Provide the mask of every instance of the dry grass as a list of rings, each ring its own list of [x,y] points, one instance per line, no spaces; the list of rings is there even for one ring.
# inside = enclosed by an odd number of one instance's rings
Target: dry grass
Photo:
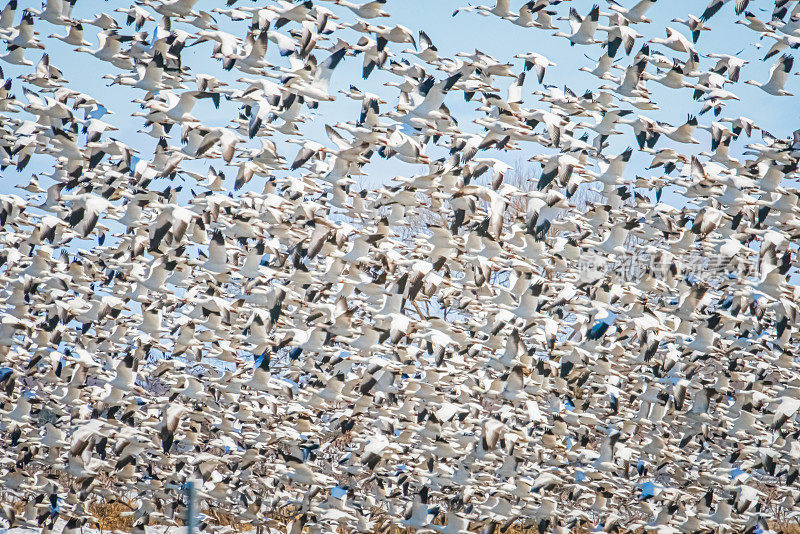
[[[94,517],[94,522],[90,521],[88,526],[107,532],[119,531],[124,532],[130,531],[133,523],[133,513],[135,509],[132,501],[114,501],[110,502],[95,502],[88,505],[87,510]],[[251,523],[241,522],[235,514],[219,508],[211,508],[202,510],[208,524],[216,526],[227,526],[232,528],[234,532],[247,532],[256,529]],[[775,524],[770,525],[777,534],[800,534],[800,524],[794,523]],[[523,526],[517,523],[504,529],[502,534],[534,534],[539,532],[535,526]],[[413,532],[412,530],[378,521],[377,531],[387,534],[404,534]],[[292,513],[286,514],[270,514],[268,518],[284,527],[292,520]],[[11,505],[17,514],[24,514],[25,505],[23,501],[18,500],[6,503]],[[591,531],[584,526],[579,526],[572,533],[577,534],[584,534]],[[336,530],[345,533],[342,528]],[[474,528],[475,533],[480,529]],[[641,529],[634,532],[643,532]],[[441,524],[441,520],[435,523]]]
[[[135,509],[130,502],[115,501],[113,502],[97,502],[88,504],[88,511],[95,519],[97,528],[104,531],[111,531],[116,530],[129,531],[133,523],[133,516],[129,513]]]
[[[236,515],[228,511],[216,508],[205,510],[203,512],[208,518],[208,523],[215,526],[229,526],[236,532],[243,532],[251,530],[254,528],[251,524],[240,522]]]
[[[17,515],[23,515],[25,510],[25,502],[20,500],[21,501],[15,501],[10,503],[11,506],[14,511]]]

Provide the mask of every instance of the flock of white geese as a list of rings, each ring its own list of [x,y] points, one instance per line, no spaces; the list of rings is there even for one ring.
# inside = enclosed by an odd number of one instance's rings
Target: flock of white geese
[[[651,7],[672,1],[602,2],[539,0],[461,6],[438,32],[459,32],[468,21],[499,37],[512,24],[533,35],[499,59],[477,50],[446,57],[427,32],[392,23],[391,11],[405,9],[407,0],[228,1],[204,12],[195,0],[138,0],[134,5],[97,1],[95,18],[79,19],[75,0],[11,1],[0,12],[3,78],[0,93],[0,527],[51,530],[59,519],[66,534],[93,527],[91,502],[130,501],[134,532],[181,523],[187,502],[181,488],[195,483],[200,531],[231,531],[209,519],[220,509],[262,532],[503,532],[532,527],[541,531],[767,532],[800,521],[800,361],[798,351],[799,135],[765,130],[758,119],[786,112],[794,85],[792,49],[800,47],[800,3],[796,0],[718,0],[663,27],[646,18]],[[590,87],[563,87],[537,35],[559,40],[561,53],[583,58]],[[752,118],[726,114],[746,82],[765,92],[769,107],[751,106]],[[753,43],[731,42],[731,54],[703,53],[703,41],[732,29],[744,24]],[[672,100],[696,107],[695,115],[673,114],[676,125],[654,120],[656,86]],[[769,79],[745,81],[756,65],[733,52],[754,43],[766,52]],[[70,88],[66,69],[76,78],[95,76],[96,95]],[[136,113],[112,113],[122,94],[135,94]],[[55,65],[56,41],[68,44],[70,64]],[[356,110],[347,122],[325,119],[346,104]],[[534,171],[512,164],[522,155]]]

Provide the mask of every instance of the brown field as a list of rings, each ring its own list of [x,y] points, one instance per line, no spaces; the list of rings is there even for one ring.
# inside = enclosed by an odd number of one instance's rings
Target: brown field
[[[92,515],[85,527],[97,529],[102,532],[129,532],[133,523],[133,516],[132,512],[136,512],[132,502],[120,501],[111,502],[94,502],[89,504],[87,510]],[[231,527],[233,532],[240,533],[256,530],[254,526],[248,523],[239,521],[235,515],[222,509],[213,508],[201,510],[210,525]],[[526,527],[517,524],[508,526],[504,531],[499,528],[496,532],[504,534],[534,534],[538,532],[535,526]],[[378,521],[379,526],[375,531],[384,534],[402,534],[413,532],[409,529],[389,525],[385,522]],[[286,527],[293,518],[292,514],[273,514],[269,522],[273,528]],[[800,534],[800,523],[791,524],[785,523],[771,526],[779,534]],[[20,501],[9,502],[17,514],[23,514],[25,506],[24,502]],[[579,527],[572,531],[576,534],[588,533],[592,531],[590,527]],[[638,534],[645,531],[638,528],[634,533]],[[347,530],[339,529],[340,533],[345,534]],[[182,521],[177,521],[176,525],[181,525]],[[476,525],[475,532],[480,530]]]

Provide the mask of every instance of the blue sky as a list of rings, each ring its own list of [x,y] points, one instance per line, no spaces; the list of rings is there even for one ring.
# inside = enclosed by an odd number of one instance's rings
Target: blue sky
[[[405,25],[415,33],[422,28],[439,48],[439,55],[451,57],[457,52],[479,50],[513,64],[519,73],[523,63],[513,55],[532,51],[544,54],[558,65],[548,69],[544,84],[567,85],[578,95],[605,82],[577,69],[584,66],[594,67],[594,62],[603,52],[599,45],[570,47],[564,39],[552,36],[553,30],[523,29],[501,19],[465,12],[452,17],[453,10],[466,4],[460,1],[389,0],[387,8],[393,17],[377,19],[372,23]],[[763,38],[764,49],[758,50],[751,44],[759,41],[757,33],[734,23],[733,5],[727,5],[708,23],[713,31],[703,33],[697,46],[700,53],[740,53],[749,63],[742,71],[739,83],[727,86],[743,99],[729,102],[721,116],[748,116],[779,137],[788,136],[796,126],[800,100],[790,97],[774,97],[742,82],[749,79],[765,81],[774,58],[765,62],[760,60],[773,41]],[[118,85],[108,87],[102,75],[119,74],[119,70],[52,38],[45,41],[52,64],[60,68],[72,89],[89,93],[116,113],[103,118],[120,129],[111,135],[139,150],[145,159],[151,156],[155,140],[136,131],[143,127],[143,119],[129,116],[140,109],[132,100],[144,96],[141,91]],[[692,89],[670,90],[652,81],[647,85],[661,109],[642,113],[648,117],[678,125],[702,106],[691,99]],[[342,90],[353,84],[363,90],[377,93],[390,102],[396,101],[398,90],[381,85],[398,77],[376,70],[367,82],[361,79],[362,56],[346,58],[334,74],[332,86]],[[660,0],[647,13],[654,22],[634,27],[647,38],[663,37],[666,24],[688,35],[686,27],[669,20],[703,12],[705,2]],[[331,146],[322,125],[357,119],[361,104],[341,96],[334,102],[321,104],[301,130],[310,138]],[[210,59],[211,43],[204,43],[184,50],[184,63],[197,72],[209,72],[228,82],[242,76],[237,71],[223,72],[220,62]],[[420,167],[377,157],[364,169],[369,175],[362,184],[372,186],[387,182],[394,175],[408,176],[420,172]],[[470,121],[480,116],[477,102],[465,102],[459,93],[451,93],[445,101],[462,129],[476,133],[483,130]],[[236,116],[236,105],[227,101],[216,111],[208,100],[200,101],[192,113],[210,125],[225,125]],[[51,160],[39,156],[21,173],[6,168],[0,192],[12,192],[12,185],[26,183],[32,172],[49,172]],[[92,18],[94,14],[130,5],[121,1],[94,2],[78,2],[73,12],[73,18]],[[522,151],[487,154],[513,164],[525,160],[544,149],[529,142]],[[675,145],[662,138],[657,148],[671,146],[688,155],[710,149],[709,133],[697,131],[701,145]],[[629,127],[620,127],[624,134],[611,139],[606,155],[615,154],[636,143]],[[524,87],[525,106],[545,107],[531,92],[541,89],[534,76],[528,76]],[[630,176],[655,174],[644,170],[651,157],[636,152],[629,168]],[[224,16],[216,15],[221,29],[242,37],[247,22],[232,23]],[[574,0],[555,7],[566,16],[571,5],[584,15],[594,3]],[[345,23],[356,20],[350,11],[330,2],[320,2],[337,13]],[[43,36],[65,30],[38,19],[34,27]],[[6,78],[29,72],[33,67],[18,67],[2,63]],[[272,43],[266,57],[272,64],[288,66],[288,59],[280,58]],[[223,2],[200,0],[194,9],[209,11]],[[685,60],[685,55],[651,44],[653,50]],[[504,97],[511,78],[496,78],[496,85]],[[86,39],[96,48],[95,27],[85,25]],[[800,79],[792,75],[786,89],[800,92]],[[354,44],[361,35],[348,29],[341,36]],[[291,161],[299,147],[284,144],[286,158]],[[446,148],[428,148],[429,154],[437,158],[446,154]],[[758,10],[759,2],[751,2],[751,9],[766,20],[770,14]],[[227,186],[232,186],[236,168],[227,168]],[[14,94],[24,102],[19,80],[14,81]],[[391,44],[389,49],[396,54],[411,45]],[[28,50],[25,55],[36,63],[41,51]],[[179,128],[175,128],[170,144],[179,146]],[[699,119],[701,124],[710,124],[714,118],[710,112]],[[622,50],[618,54],[622,66],[632,63]],[[741,138],[732,151],[734,155],[748,142]],[[264,179],[255,179],[249,186],[259,190]],[[121,34],[132,34],[133,28],[122,27]],[[178,27],[194,32],[191,26],[174,23]],[[559,21],[560,29],[568,28],[567,21]],[[514,0],[511,8],[518,8],[522,0]],[[154,22],[144,27],[152,35]],[[252,2],[240,1],[237,5],[252,6]],[[328,54],[318,51],[320,62]],[[117,19],[123,22],[125,16],[116,12]],[[25,3],[21,1],[17,21]],[[634,1],[624,1],[625,6],[634,5]],[[634,53],[644,40],[638,40]],[[206,166],[198,165],[194,169],[200,171]]]

